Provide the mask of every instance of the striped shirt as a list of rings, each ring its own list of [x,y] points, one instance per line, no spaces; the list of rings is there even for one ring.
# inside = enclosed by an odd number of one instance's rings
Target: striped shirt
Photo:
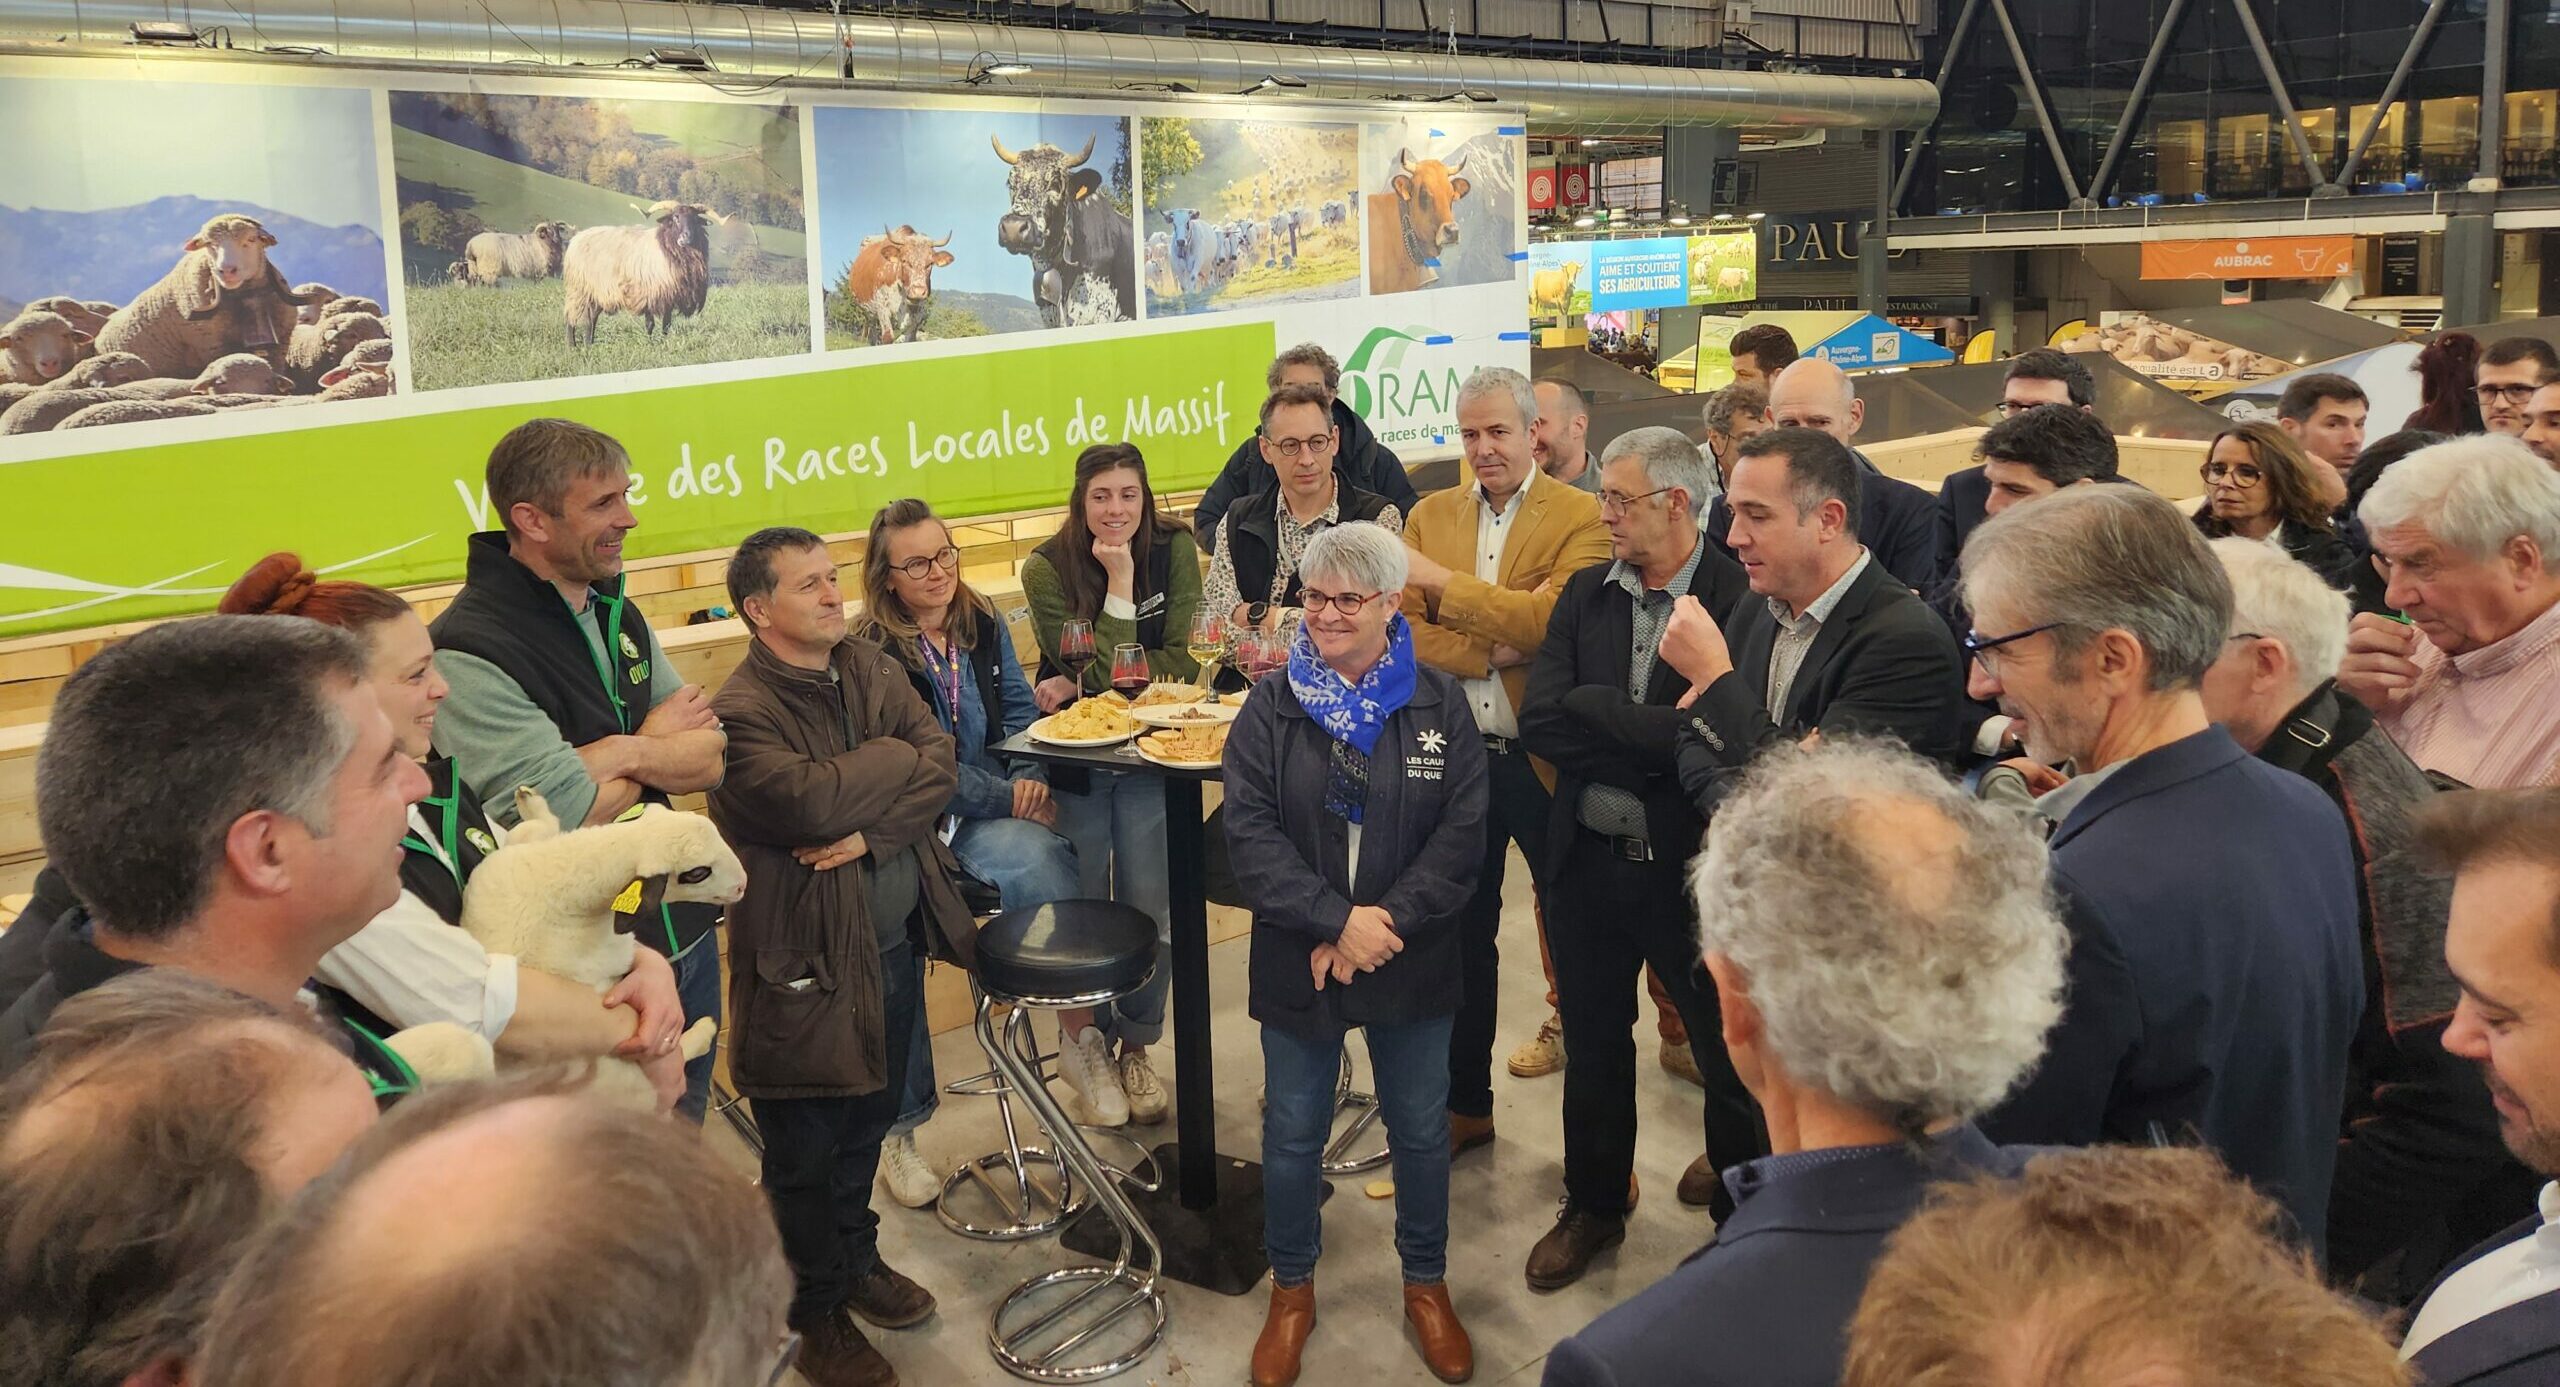
[[[2407,698],[2393,711],[2376,715],[2381,725],[2420,767],[2445,774],[2476,788],[2519,788],[2560,784],[2560,662],[2560,601],[2501,641],[2452,657],[2421,638],[2412,657],[2420,669]]]

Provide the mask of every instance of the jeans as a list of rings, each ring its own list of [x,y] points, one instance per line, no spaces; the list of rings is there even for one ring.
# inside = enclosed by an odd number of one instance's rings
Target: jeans
[[[801,1328],[841,1307],[855,1281],[878,1270],[878,1216],[870,1204],[882,1144],[899,1115],[912,1037],[922,1013],[922,962],[903,935],[883,947],[881,954],[887,1082],[874,1093],[849,1097],[757,1099],[753,1108],[764,1142],[761,1182],[770,1203],[796,1285],[788,1321]]]
[[[997,888],[1004,909],[1025,909],[1078,895],[1079,882],[1074,845],[1031,820],[1008,818],[962,819],[951,842],[954,854],[969,872]],[[929,1121],[939,1106],[929,1023],[919,1006],[911,1048],[904,1102],[892,1135],[909,1135]]]
[[[714,931],[703,934],[683,956],[673,961],[678,995],[688,1027],[698,1018],[709,1016],[717,1026],[723,1015],[724,995],[718,933]],[[717,1046],[716,1032],[712,1049],[685,1065],[686,1088],[677,1110],[682,1117],[698,1126],[705,1120]]]
[[[1450,1111],[1465,1117],[1489,1118],[1493,1113],[1492,1053],[1497,1027],[1499,983],[1499,934],[1507,851],[1516,840],[1531,870],[1534,899],[1544,896],[1548,816],[1552,802],[1525,754],[1516,750],[1487,756],[1489,803],[1484,825],[1485,848],[1475,893],[1459,915],[1464,1000],[1454,1021],[1450,1049]]]
[[[1718,999],[1699,965],[1678,858],[1641,863],[1620,859],[1595,835],[1577,828],[1555,890],[1550,939],[1568,1055],[1563,1109],[1567,1193],[1574,1207],[1601,1215],[1624,1213],[1636,1140],[1635,1060],[1636,980],[1650,963],[1686,1022],[1691,1052],[1705,1080],[1702,1124],[1706,1152],[1720,1169],[1769,1153],[1769,1140],[1757,1105],[1742,1084],[1722,1043]],[[1730,1195],[1718,1181],[1709,1210],[1720,1221],[1733,1208]]]
[[[1450,1164],[1447,1080],[1452,1019],[1442,1018],[1365,1028],[1380,1114],[1387,1129],[1395,1189],[1395,1240],[1405,1282],[1413,1286],[1445,1281],[1449,1217]],[[1321,1250],[1322,1151],[1330,1139],[1344,1036],[1338,1033],[1318,1039],[1267,1025],[1261,1028],[1267,1096],[1263,1120],[1265,1240],[1275,1285],[1295,1287],[1311,1281]]]
[[[1157,923],[1161,959],[1169,960],[1171,950],[1165,802],[1161,780],[1153,776],[1096,771],[1091,774],[1091,790],[1080,794],[1052,793],[1059,808],[1057,832],[1073,843],[1080,876],[1078,895],[1087,898],[1106,898],[1142,909]],[[1170,982],[1170,966],[1160,966],[1142,989],[1096,1010],[1096,1026],[1106,1037],[1134,1047],[1152,1044],[1163,1036]]]

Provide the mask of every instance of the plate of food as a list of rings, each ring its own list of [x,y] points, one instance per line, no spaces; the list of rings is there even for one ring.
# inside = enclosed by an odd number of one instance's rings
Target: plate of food
[[[1147,727],[1170,728],[1217,725],[1233,721],[1240,711],[1237,707],[1214,701],[1133,705],[1128,714]],[[1192,692],[1196,698],[1202,691],[1194,688]]]
[[[1127,707],[1139,709],[1188,703],[1198,699],[1203,691],[1198,685],[1180,681],[1157,681],[1150,684],[1133,699],[1127,700]]]
[[[1221,705],[1241,709],[1249,696],[1250,688],[1221,695],[1217,700]]]
[[[1026,731],[1036,740],[1064,747],[1097,747],[1113,745],[1138,734],[1143,729],[1117,696],[1085,697],[1066,708],[1034,722]]]
[[[1149,761],[1169,768],[1194,770],[1213,769],[1220,765],[1228,729],[1223,723],[1199,726],[1164,728],[1148,732],[1139,738],[1136,744],[1140,756]]]

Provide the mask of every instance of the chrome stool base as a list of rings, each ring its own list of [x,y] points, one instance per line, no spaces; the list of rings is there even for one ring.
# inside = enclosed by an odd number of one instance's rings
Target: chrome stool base
[[[1122,1372],[1145,1357],[1161,1341],[1167,1322],[1167,1308],[1152,1273],[1116,1266],[1068,1268],[1033,1277],[1008,1294],[991,1316],[990,1350],[1001,1366],[1025,1380],[1053,1384],[1083,1383]],[[1006,1321],[1045,1289],[1084,1282],[1084,1289],[1066,1297],[1035,1318],[1008,1331]],[[1117,1289],[1118,1297],[1090,1312],[1090,1319],[1037,1353],[1031,1348],[1086,1303]],[[1105,1333],[1134,1311],[1145,1311],[1144,1331],[1132,1341]],[[1090,1347],[1100,1356],[1087,1363],[1074,1359],[1075,1350]]]
[[[1346,1044],[1335,1099],[1335,1114],[1337,1122],[1346,1111],[1358,1114],[1350,1125],[1333,1138],[1321,1155],[1320,1170],[1327,1176],[1351,1175],[1387,1164],[1393,1153],[1383,1145],[1371,1152],[1353,1154],[1352,1149],[1381,1116],[1378,1099],[1372,1094],[1353,1089],[1354,1071]]]
[[[1053,1233],[1082,1208],[1066,1171],[1052,1151],[1036,1146],[1022,1146],[985,1155],[963,1163],[948,1176],[934,1207],[945,1227],[962,1236],[983,1241],[1021,1241]],[[990,1216],[971,1206],[981,1196]],[[1037,1171],[1044,1167],[1051,1173],[1045,1180]]]

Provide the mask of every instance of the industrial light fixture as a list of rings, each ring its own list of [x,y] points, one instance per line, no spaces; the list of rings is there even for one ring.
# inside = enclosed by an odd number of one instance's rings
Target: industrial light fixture
[[[1581,148],[1597,148],[1603,143],[1599,138],[1585,137],[1578,142]]]
[[[1308,85],[1304,79],[1286,73],[1269,73],[1261,77],[1257,82],[1237,93],[1239,95],[1250,95],[1273,89],[1303,89]]]
[[[1667,219],[1670,224],[1676,226],[1687,226],[1692,225],[1693,220],[1690,214],[1685,208],[1675,204],[1671,210]]]
[[[1745,215],[1745,220],[1755,222],[1761,221],[1766,218],[1767,213],[1763,211],[1756,211]]]
[[[972,60],[965,82],[971,85],[982,85],[991,78],[1024,76],[1034,71],[1032,65],[1018,58],[1000,58],[989,51],[981,50]]]
[[[658,47],[650,50],[644,61],[650,68],[680,71],[709,71],[714,69],[707,55],[702,49],[694,47]]]
[[[200,31],[191,24],[173,21],[135,21],[129,27],[133,42],[140,44],[199,46],[202,42]]]

